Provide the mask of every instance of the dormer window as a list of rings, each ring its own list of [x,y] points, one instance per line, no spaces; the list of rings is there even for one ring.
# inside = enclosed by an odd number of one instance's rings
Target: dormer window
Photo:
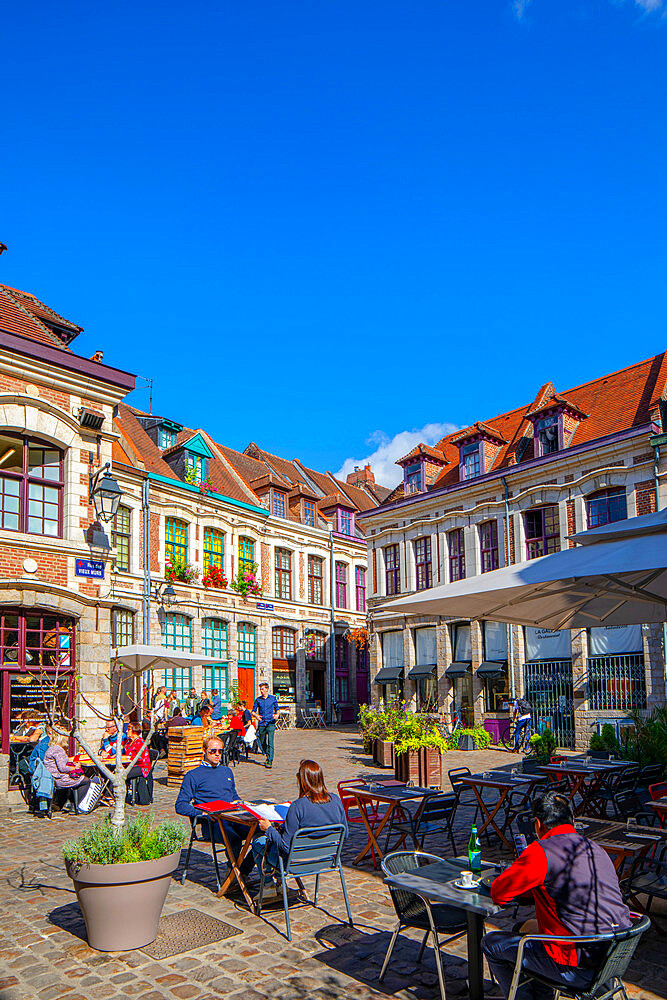
[[[561,414],[553,414],[536,422],[535,429],[535,435],[536,447],[535,451],[536,457],[551,454],[560,450],[560,441],[561,435],[560,431],[561,419]]]
[[[176,431],[170,428],[163,426],[159,427],[159,446],[161,450],[165,450],[176,444]]]
[[[342,508],[337,508],[338,532],[345,535],[352,536],[354,531],[354,515],[352,511]]]
[[[405,487],[406,495],[422,491],[422,461],[407,466],[404,471]]]
[[[480,441],[461,446],[460,451],[460,472],[462,480],[469,480],[477,477],[481,474]]]
[[[189,481],[199,484],[205,481],[208,477],[208,458],[188,451],[185,452],[186,462],[186,475]]]
[[[272,513],[276,516],[283,518],[285,517],[285,494],[276,490],[272,490]]]

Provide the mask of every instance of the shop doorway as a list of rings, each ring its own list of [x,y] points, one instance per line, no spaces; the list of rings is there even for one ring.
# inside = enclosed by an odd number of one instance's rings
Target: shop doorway
[[[248,707],[252,709],[255,699],[255,672],[253,667],[238,667],[238,686],[239,700],[246,701]]]

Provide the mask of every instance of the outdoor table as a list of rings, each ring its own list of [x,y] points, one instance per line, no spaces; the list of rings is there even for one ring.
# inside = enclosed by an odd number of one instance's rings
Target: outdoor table
[[[661,798],[650,801],[646,804],[656,811],[660,819],[661,825],[664,826],[667,820],[667,797],[661,797]]]
[[[413,871],[390,876],[384,879],[385,883],[397,888],[413,892],[420,896],[428,907],[430,903],[451,905],[466,911],[467,923],[468,978],[470,1000],[483,1000],[484,995],[483,980],[483,959],[481,942],[484,931],[484,918],[499,912],[501,908],[492,901],[489,888],[482,885],[475,889],[461,890],[450,884],[459,877],[463,866],[454,859],[434,862]],[[440,956],[436,955],[442,1000],[446,1000],[441,973]],[[495,867],[482,862],[482,869],[489,873]]]
[[[409,788],[405,784],[387,783],[373,783],[363,786],[346,788],[344,793],[355,797],[359,810],[368,833],[367,843],[354,860],[353,864],[359,864],[368,853],[374,848],[380,861],[384,856],[377,839],[395,811],[402,808],[409,802],[418,802],[427,796],[437,794],[437,790],[419,787]],[[375,828],[368,817],[367,806],[375,801],[385,803],[388,807],[379,823]],[[373,866],[377,867],[377,860],[373,856]]]
[[[71,757],[68,762],[73,767],[79,767],[87,773],[96,771],[100,774],[102,781],[102,789],[101,796],[105,795],[108,790],[110,782],[108,777],[101,772],[93,760],[86,754],[80,754],[78,761]],[[116,758],[114,754],[112,758],[100,757],[102,761],[110,770],[114,770],[116,765]],[[123,754],[121,757],[121,765],[126,766],[132,760],[131,756]]]
[[[243,876],[240,869],[242,864],[251,848],[252,842],[259,825],[259,817],[254,815],[242,807],[210,813],[211,817],[218,821],[224,847],[230,866],[230,872],[218,891],[217,896],[225,896],[235,879],[243,895],[251,910],[254,909],[255,904],[248,890]],[[225,829],[223,820],[248,829],[238,854],[235,855]],[[256,804],[267,803],[266,799]]]
[[[600,784],[607,784],[623,770],[628,766],[627,762],[596,762],[595,763],[567,762],[560,764],[549,764],[540,766],[540,771],[544,772],[552,781],[556,781],[559,777],[566,777],[569,788],[568,796],[572,804],[576,816],[584,813],[591,804],[592,794]],[[576,794],[580,794],[582,800],[576,807],[574,801]]]
[[[586,837],[602,846],[610,857],[616,872],[620,877],[627,862],[647,855],[662,839],[660,832],[647,827],[627,829],[625,823],[601,820],[594,818],[583,816],[581,822],[577,821],[577,826],[583,826],[580,832]]]
[[[490,771],[482,774],[458,775],[457,780],[471,787],[479,804],[483,821],[478,827],[478,835],[491,827],[509,850],[513,850],[513,846],[504,833],[507,823],[500,828],[496,822],[496,817],[502,808],[506,806],[507,800],[512,791],[526,789],[527,793],[539,779],[536,775],[514,774],[503,771]],[[485,802],[479,789],[492,788],[499,792],[499,798],[492,803]]]

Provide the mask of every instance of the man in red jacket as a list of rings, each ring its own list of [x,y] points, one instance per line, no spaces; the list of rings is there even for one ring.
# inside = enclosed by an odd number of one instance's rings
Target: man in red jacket
[[[630,913],[622,898],[616,873],[609,857],[603,848],[579,834],[575,829],[571,803],[567,796],[548,790],[534,797],[532,807],[537,839],[527,846],[511,867],[495,879],[491,887],[491,894],[495,904],[504,905],[529,892],[533,896],[539,933],[561,936],[598,934],[628,928],[631,923]],[[523,966],[567,987],[584,988],[593,980],[596,958],[595,948],[578,948],[561,943],[529,942],[524,951]],[[508,998],[519,941],[519,935],[493,931],[483,937],[482,948],[504,997]],[[535,1000],[554,993],[535,980],[530,980],[517,991],[517,1000]]]

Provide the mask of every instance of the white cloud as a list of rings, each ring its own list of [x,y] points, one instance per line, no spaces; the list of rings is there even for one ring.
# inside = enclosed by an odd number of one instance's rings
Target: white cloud
[[[647,12],[655,12],[664,8],[664,0],[634,0],[635,4]]]
[[[527,8],[531,1],[532,0],[512,0],[512,5],[513,11],[518,20],[522,19]]]
[[[362,458],[347,458],[335,476],[345,481],[348,474],[354,471],[355,466],[362,468],[365,464],[370,464],[377,483],[389,487],[396,486],[401,479],[401,470],[394,463],[419,443],[432,445],[443,437],[459,429],[459,426],[452,423],[430,423],[419,429],[401,431],[390,438],[384,431],[374,431],[366,440],[367,445],[378,445],[375,449]]]
[[[631,0],[632,3],[646,13],[654,13],[660,11],[667,15],[667,0]],[[511,0],[511,6],[514,14],[517,20],[522,20],[532,0]],[[611,2],[618,3],[618,0],[611,0]],[[624,0],[619,0],[622,4]]]

